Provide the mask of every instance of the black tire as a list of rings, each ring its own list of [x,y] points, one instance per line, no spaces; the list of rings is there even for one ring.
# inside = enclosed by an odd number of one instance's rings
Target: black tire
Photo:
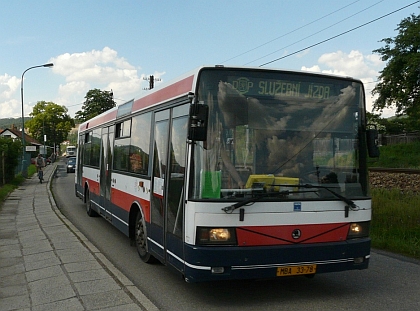
[[[148,252],[147,239],[147,234],[145,224],[143,220],[142,216],[140,212],[139,211],[136,217],[135,228],[135,243],[137,250],[138,253],[142,261],[146,263],[152,263],[156,262],[156,259]]]
[[[91,204],[92,204],[90,198],[90,193],[88,190],[86,193],[86,211],[88,216],[92,217],[96,217],[98,215],[97,212],[92,209]]]

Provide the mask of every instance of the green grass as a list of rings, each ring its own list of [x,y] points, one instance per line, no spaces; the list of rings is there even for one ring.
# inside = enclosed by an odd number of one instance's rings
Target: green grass
[[[1,187],[0,188],[0,204],[5,200],[9,193],[10,193],[20,185],[24,180],[24,178],[20,175],[16,177],[15,178],[12,182]]]
[[[420,195],[412,193],[402,193],[397,189],[390,190],[378,189],[372,189],[372,196],[373,200],[371,229],[370,233],[372,241],[372,247],[393,252],[415,258],[420,259]]]
[[[410,193],[402,193],[397,189],[390,190],[380,189],[372,189],[371,193],[373,202],[372,210],[372,218],[370,235],[372,239],[372,246],[375,248],[388,251],[415,258],[420,260],[420,194]],[[404,168],[420,169],[420,141],[415,143],[381,146],[379,159],[369,159],[369,167]]]
[[[23,177],[19,174],[9,183],[4,185],[0,187],[0,210],[2,205],[2,204],[7,197],[11,192],[17,188],[24,182],[25,178]],[[31,176],[36,173],[36,168],[33,164],[28,167],[28,176]]]
[[[420,142],[416,142],[414,143],[383,146],[380,147],[380,157],[377,159],[369,159],[369,166],[372,167],[399,168],[403,168],[420,169]]]

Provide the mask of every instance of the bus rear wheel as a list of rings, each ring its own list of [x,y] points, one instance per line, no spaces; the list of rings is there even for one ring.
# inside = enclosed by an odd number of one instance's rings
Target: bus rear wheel
[[[142,217],[140,211],[137,215],[135,225],[135,242],[137,250],[138,253],[143,262],[148,263],[152,263],[156,261],[154,257],[148,252],[147,241],[147,234],[145,224]]]

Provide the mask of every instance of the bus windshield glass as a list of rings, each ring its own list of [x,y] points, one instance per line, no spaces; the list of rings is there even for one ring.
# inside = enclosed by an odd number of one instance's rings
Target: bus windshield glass
[[[302,189],[296,185],[308,184],[328,186],[336,192],[351,197],[366,195],[366,180],[360,171],[359,162],[362,152],[359,139],[359,132],[364,116],[364,93],[362,84],[352,79],[324,76],[307,73],[292,73],[280,71],[238,70],[220,70],[204,69],[199,76],[196,96],[199,104],[208,105],[209,110],[207,140],[203,142],[194,143],[190,199],[224,199],[244,197],[258,193],[273,194],[273,198],[302,199],[323,199],[333,195],[328,191],[321,191],[322,187]]]

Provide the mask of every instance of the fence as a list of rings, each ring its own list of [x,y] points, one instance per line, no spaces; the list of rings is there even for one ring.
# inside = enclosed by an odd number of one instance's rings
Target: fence
[[[380,139],[382,145],[386,145],[403,144],[410,143],[418,141],[420,141],[420,132],[410,132],[412,133],[407,133],[396,135],[383,135]]]
[[[21,172],[22,166],[21,156],[20,155],[19,160],[17,166],[13,168],[7,161],[8,161],[5,151],[1,151],[3,152],[0,152],[0,186],[1,186],[8,182],[13,176],[13,169],[14,171],[14,176]],[[29,156],[29,162],[30,160],[30,154]]]

